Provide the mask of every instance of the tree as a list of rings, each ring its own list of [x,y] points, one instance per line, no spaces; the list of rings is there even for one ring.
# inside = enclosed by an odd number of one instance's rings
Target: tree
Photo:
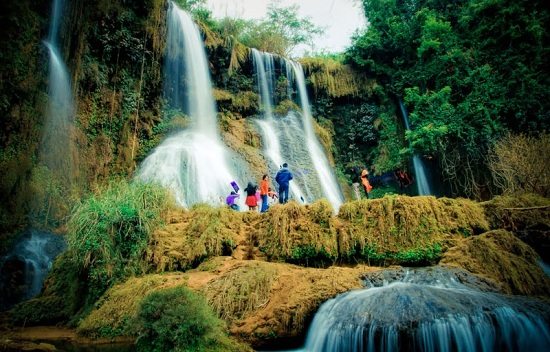
[[[298,14],[299,5],[294,5],[285,7],[275,2],[269,5],[266,17],[260,21],[250,21],[243,31],[239,38],[242,43],[250,47],[253,47],[263,51],[275,53],[284,56],[288,56],[296,46],[301,44],[312,45],[312,39],[323,32],[321,28],[312,23],[310,17],[301,18]]]

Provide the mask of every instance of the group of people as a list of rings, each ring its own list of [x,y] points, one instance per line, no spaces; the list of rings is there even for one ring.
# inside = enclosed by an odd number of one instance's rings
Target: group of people
[[[275,202],[277,198],[281,204],[287,203],[289,198],[289,191],[290,181],[294,178],[288,168],[288,164],[284,163],[276,174],[275,180],[278,185],[278,194],[271,189],[269,182],[269,176],[264,174],[260,183],[259,190],[257,185],[254,185],[251,181],[243,191],[246,193],[245,204],[248,206],[249,210],[257,210],[258,205],[261,204],[260,212],[266,212],[269,207],[269,202]],[[231,208],[235,210],[239,210],[239,205],[237,204],[237,200],[240,196],[238,193],[239,189],[237,183],[231,182],[234,189],[226,198],[226,204]]]

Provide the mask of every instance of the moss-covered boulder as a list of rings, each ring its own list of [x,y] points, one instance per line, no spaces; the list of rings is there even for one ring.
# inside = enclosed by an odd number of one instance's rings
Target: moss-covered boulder
[[[206,303],[203,297],[193,292],[187,286],[188,275],[178,273],[148,275],[130,279],[109,289],[96,304],[94,310],[78,325],[77,333],[94,338],[111,338],[123,336],[137,337],[137,348],[142,351],[157,350],[184,350],[193,346],[192,350],[209,351],[250,351],[249,347],[232,339],[227,335],[225,323],[216,317],[214,313]]]
[[[230,331],[233,335],[257,348],[277,341],[278,346],[302,338],[306,331],[308,323],[320,305],[327,300],[339,294],[362,286],[360,276],[371,269],[362,266],[353,268],[331,267],[324,269],[306,268],[290,264],[253,261],[240,261],[232,260],[222,268],[216,268],[217,275],[200,288],[215,311],[229,323]]]
[[[442,251],[452,243],[453,238],[473,235],[486,231],[489,226],[484,214],[483,209],[478,203],[465,199],[436,198],[429,196],[423,197],[387,196],[381,199],[353,201],[343,204],[338,215],[339,224],[338,233],[338,249],[341,257],[350,260],[365,260],[372,263],[397,263],[407,265],[429,264],[438,260]]]
[[[273,206],[265,216],[260,226],[258,241],[261,250],[266,253],[270,260],[279,260],[308,265],[319,265],[332,263],[337,259],[338,255],[336,236],[336,218],[332,215],[333,210],[328,201],[321,200],[304,207],[292,201],[287,204]]]
[[[534,295],[548,295],[550,291],[550,281],[538,264],[538,255],[532,248],[507,231],[503,230],[494,230],[481,235],[463,239],[445,253],[440,263],[447,266],[464,268],[470,272],[492,280],[503,292],[511,294]]]
[[[236,212],[226,207],[215,208],[207,205],[198,205],[189,210],[173,211],[169,220],[170,224],[154,232],[148,248],[147,255],[149,262],[153,264],[157,272],[176,270],[185,270],[197,266],[202,261],[213,256],[230,255],[238,242],[240,234],[244,223],[243,218],[245,213]]]
[[[517,195],[498,196],[489,201],[481,203],[485,211],[487,218],[490,223],[491,229],[504,229],[513,233],[523,241],[533,247],[546,262],[550,262],[550,199],[534,194],[515,194]]]

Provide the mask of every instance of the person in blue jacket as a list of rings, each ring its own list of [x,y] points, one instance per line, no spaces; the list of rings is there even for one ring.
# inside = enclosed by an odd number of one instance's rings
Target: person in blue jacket
[[[287,203],[288,199],[289,189],[289,182],[293,179],[293,175],[288,169],[288,164],[284,163],[281,168],[277,173],[275,179],[279,186],[279,203],[283,204]]]

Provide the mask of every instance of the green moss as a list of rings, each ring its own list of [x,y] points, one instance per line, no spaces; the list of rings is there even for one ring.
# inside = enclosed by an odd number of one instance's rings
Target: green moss
[[[153,234],[153,245],[149,246],[148,257],[158,272],[167,270],[188,269],[195,267],[208,258],[221,255],[230,255],[237,243],[237,238],[243,221],[242,214],[225,207],[221,208],[216,208],[203,204],[197,204],[191,209],[182,213],[186,226],[177,225],[168,225]]]
[[[301,111],[300,107],[293,102],[292,100],[286,99],[282,101],[274,108],[274,113],[280,115],[284,116],[289,113],[287,112],[294,111]]]

